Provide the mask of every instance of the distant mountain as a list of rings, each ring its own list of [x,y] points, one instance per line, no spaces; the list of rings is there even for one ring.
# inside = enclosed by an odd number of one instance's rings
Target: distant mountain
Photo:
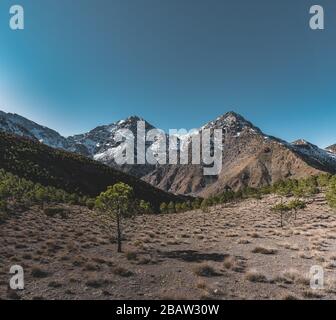
[[[51,147],[77,153],[98,161],[133,175],[137,177],[141,177],[153,170],[155,166],[151,165],[126,165],[121,167],[115,163],[114,159],[117,152],[120,152],[120,146],[121,142],[116,142],[116,132],[123,129],[129,129],[136,137],[138,121],[145,121],[145,131],[147,131],[155,128],[152,125],[137,116],[132,116],[126,119],[107,125],[97,127],[89,132],[72,136],[65,138],[55,131],[46,127],[40,125],[17,114],[7,113],[0,111],[0,131],[14,134],[41,142]],[[153,155],[155,155],[155,147],[156,143],[147,143],[146,148],[152,150]],[[137,160],[137,153],[135,157]]]
[[[179,136],[178,152],[183,144],[190,153],[192,140],[192,136],[198,135],[201,137],[205,129],[222,129],[223,154],[222,171],[218,176],[203,176],[204,164],[195,165],[190,163],[186,165],[154,165],[147,163],[143,165],[117,165],[114,160],[116,153],[120,151],[120,143],[116,139],[116,132],[121,129],[129,129],[136,137],[138,121],[145,121],[145,131],[153,129],[155,127],[139,117],[135,116],[107,125],[98,127],[86,133],[65,138],[56,132],[17,115],[0,112],[0,130],[37,140],[52,147],[69,151],[80,154],[142,179],[150,184],[163,190],[178,194],[189,194],[206,196],[215,194],[222,191],[227,186],[236,189],[246,186],[256,187],[270,184],[280,179],[289,178],[299,178],[322,172],[336,173],[336,147],[332,146],[324,150],[304,140],[298,140],[292,143],[264,134],[259,128],[235,112],[228,112],[214,120],[207,123],[191,135]],[[158,140],[153,143],[147,141],[146,148],[153,156],[157,156],[157,150]],[[164,135],[167,145],[169,145],[169,135]],[[135,159],[138,156],[135,149]]]
[[[312,144],[298,142],[291,144],[279,139],[265,134],[258,128],[238,114],[230,112],[206,124],[197,133],[201,136],[204,129],[222,129],[223,152],[222,171],[218,176],[208,177],[203,175],[203,165],[171,166],[160,166],[142,179],[154,185],[171,192],[185,194],[197,194],[203,196],[213,195],[222,191],[227,186],[236,189],[246,186],[257,187],[270,184],[278,180],[288,178],[299,178],[323,172],[336,173],[336,155],[328,151],[320,149]]]
[[[336,144],[334,144],[326,148],[326,150],[332,153],[336,153]]]
[[[7,113],[0,111],[0,130],[4,132],[15,134],[21,136],[30,138],[38,141],[47,145],[55,148],[68,149],[69,147],[68,143],[66,138],[62,137],[59,133],[53,130],[46,127],[40,125],[17,114]]]
[[[110,159],[109,154],[113,155],[112,149],[113,150],[118,147],[120,143],[115,141],[115,135],[118,130],[127,129],[131,130],[134,133],[136,133],[138,121],[145,121],[137,116],[133,116],[126,119],[107,125],[97,127],[89,132],[69,137],[68,140],[71,149],[76,152],[82,153],[93,158],[97,158],[102,160],[109,161]],[[154,128],[153,126],[146,122],[146,129],[149,130]]]
[[[304,158],[306,162],[315,167],[321,169],[319,170],[327,171],[332,173],[336,173],[336,154],[332,151],[328,149],[322,149],[315,145],[310,143],[305,140],[301,139],[291,143],[294,150]]]
[[[137,137],[137,125],[139,121],[143,121],[145,125],[145,132],[156,128],[143,119],[136,116],[132,116],[126,119],[108,125],[100,126],[87,133],[73,136],[67,139],[68,145],[69,145],[68,150],[74,152],[87,156],[93,159],[138,177],[142,177],[147,174],[156,167],[153,165],[125,165],[121,167],[120,165],[116,164],[115,159],[116,154],[121,153],[120,148],[121,142],[118,142],[116,138],[116,133],[121,130],[130,130],[135,138]],[[157,143],[146,142],[146,150],[150,150],[154,156],[156,152],[155,147]],[[137,163],[137,154],[135,150],[135,163]],[[135,149],[137,145],[135,140]]]
[[[147,183],[132,176],[80,155],[62,150],[49,147],[30,138],[21,137],[16,135],[0,132],[0,167],[11,173],[31,181],[47,186],[52,186],[66,191],[70,193],[77,193],[90,196],[97,196],[100,192],[105,191],[107,187],[118,182],[123,182],[133,187],[135,195],[138,199],[142,199],[150,202],[157,210],[162,202],[168,202],[172,201],[176,202],[186,200],[187,198],[170,194],[154,187]]]

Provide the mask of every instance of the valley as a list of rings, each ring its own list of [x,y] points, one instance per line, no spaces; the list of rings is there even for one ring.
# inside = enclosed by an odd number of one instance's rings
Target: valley
[[[122,0],[22,1],[15,5],[5,0],[0,2],[0,33],[2,46],[0,52],[0,301],[106,300],[109,316],[146,318],[174,315],[182,319],[184,315],[226,317],[231,304],[236,315],[241,309],[231,300],[336,300],[336,108],[335,73],[336,33],[324,24],[333,22],[325,14],[326,5],[308,5],[301,1],[203,1],[159,0],[136,1]],[[95,316],[104,308],[84,304]],[[336,0],[327,9],[336,12]],[[258,307],[258,316],[266,312]]]
[[[207,214],[200,210],[174,214],[139,215],[124,222],[124,253],[116,253],[115,225],[104,222],[97,212],[82,207],[64,205],[69,211],[67,218],[49,217],[36,206],[23,213],[13,216],[0,227],[1,236],[0,251],[0,299],[217,299],[336,299],[336,293],[336,214],[327,204],[323,193],[304,199],[308,207],[297,212],[297,220],[289,218],[281,229],[278,214],[270,210],[274,205],[291,199],[269,194],[259,199],[248,199],[235,203],[213,206]],[[14,264],[21,264],[25,272],[25,290],[16,292],[8,291],[9,267]],[[310,268],[317,265],[324,269],[324,289],[314,290],[310,288]]]
[[[203,176],[204,164],[168,165],[151,165],[117,166],[109,156],[120,146],[115,140],[117,129],[133,130],[140,118],[134,117],[108,126],[98,127],[89,133],[70,138],[63,138],[55,131],[38,125],[17,115],[0,114],[0,268],[0,299],[65,299],[69,300],[138,299],[193,299],[336,299],[336,293],[336,216],[334,210],[336,203],[336,157],[333,147],[324,150],[302,139],[290,143],[267,135],[237,113],[229,112],[202,127],[197,134],[201,136],[204,130],[222,130],[223,148],[223,170],[216,176]],[[20,291],[9,290],[10,268],[14,265],[22,266],[24,273],[25,290]],[[320,289],[312,290],[311,285],[316,276],[313,267],[323,271],[323,277],[317,279]],[[147,151],[156,153],[156,142],[145,145]],[[97,162],[94,156],[98,151],[105,155]],[[182,136],[188,147],[192,137]],[[145,130],[154,129],[146,121]]]

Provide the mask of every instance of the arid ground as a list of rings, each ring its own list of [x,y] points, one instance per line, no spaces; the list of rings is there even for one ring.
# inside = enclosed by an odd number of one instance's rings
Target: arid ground
[[[267,196],[260,200],[251,199],[235,204],[230,204],[211,208],[209,214],[198,211],[176,214],[138,216],[124,222],[123,253],[116,253],[115,232],[96,212],[80,207],[69,207],[69,217],[48,217],[37,207],[10,219],[0,226],[0,299],[235,299],[336,299],[336,213],[326,205],[323,195],[319,195],[308,200],[307,208],[298,212],[297,219],[290,217],[281,229],[279,215],[270,210],[273,205],[280,202],[280,196]],[[16,293],[8,289],[10,266],[20,264],[25,270],[25,290]],[[314,265],[323,266],[325,274],[324,289],[313,291],[310,287],[309,270]]]

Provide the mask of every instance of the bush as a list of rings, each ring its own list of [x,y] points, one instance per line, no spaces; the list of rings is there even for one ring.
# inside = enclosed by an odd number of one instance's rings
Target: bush
[[[95,200],[93,199],[88,199],[87,201],[86,199],[86,204],[87,208],[91,210],[94,209],[95,205]]]
[[[198,198],[194,200],[192,204],[192,208],[195,210],[196,210],[200,209],[202,200],[199,198]]]
[[[149,214],[153,213],[153,211],[150,203],[143,200],[141,200],[138,207],[139,212],[143,214]]]
[[[168,213],[175,213],[176,211],[174,202],[170,202],[168,205]]]
[[[214,270],[214,268],[206,264],[202,265],[201,265],[194,268],[194,273],[199,276],[205,277],[209,277],[216,276],[219,274]]]
[[[279,204],[278,204],[272,207],[271,210],[275,212],[280,214],[281,223],[281,227],[283,227],[283,217],[284,213],[290,211],[291,209],[288,205],[281,203]]]
[[[3,200],[0,200],[0,223],[2,223],[6,221],[9,215],[8,214],[7,202]]]
[[[128,251],[130,252],[126,252],[126,259],[132,261],[137,259],[137,254],[136,252]]]
[[[168,212],[168,208],[166,203],[162,203],[160,206],[160,212],[165,214],[166,213]]]
[[[204,199],[201,204],[201,209],[204,213],[208,213],[209,211],[209,207],[210,207],[212,203],[210,199]]]
[[[329,181],[329,183],[327,189],[326,198],[328,202],[328,203],[332,208],[336,208],[336,178],[334,175]]]
[[[327,187],[332,177],[332,175],[330,174],[321,174],[317,176],[317,182],[319,187]]]
[[[4,200],[0,200],[0,212],[7,212],[7,202]]]
[[[269,248],[261,247],[260,246],[255,248],[252,251],[252,253],[258,253],[266,255],[272,255],[277,253],[277,250],[272,248]]]
[[[251,282],[261,283],[265,283],[269,281],[268,280],[266,276],[262,273],[255,270],[250,270],[246,273],[245,278]]]
[[[24,204],[25,206],[29,206],[33,204],[54,203],[62,203],[69,202],[79,204],[80,202],[80,198],[78,195],[74,194],[71,195],[63,190],[48,186],[44,186],[38,183],[33,182],[19,177],[0,169],[0,200],[6,201],[8,199],[15,199],[15,201]]]
[[[126,269],[122,267],[117,267],[113,269],[113,273],[116,275],[118,275],[122,277],[129,277],[133,275],[133,273],[129,270]]]
[[[288,207],[291,209],[295,210],[304,209],[306,208],[306,203],[303,201],[296,199],[297,200],[293,200],[288,203]]]
[[[44,278],[48,277],[49,273],[37,266],[32,268],[31,275],[35,278]]]
[[[56,207],[48,207],[44,209],[44,213],[49,217],[56,217],[54,216],[58,215],[63,219],[67,218],[68,214],[68,210],[64,208]]]
[[[5,222],[8,218],[9,216],[7,212],[0,212],[0,224]]]

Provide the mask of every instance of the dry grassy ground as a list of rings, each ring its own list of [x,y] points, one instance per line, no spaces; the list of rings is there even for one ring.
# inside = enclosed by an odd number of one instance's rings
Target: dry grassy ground
[[[280,199],[270,195],[260,200],[247,200],[239,204],[214,207],[208,215],[198,211],[179,214],[139,216],[124,223],[124,253],[117,255],[114,240],[110,237],[115,233],[91,211],[72,206],[69,218],[48,217],[37,208],[31,210],[0,225],[0,298],[47,299],[310,299],[318,298],[329,299],[336,298],[336,215],[326,204],[322,195],[310,200],[307,209],[298,213],[297,221],[291,220],[281,229],[278,216],[269,209]],[[25,290],[16,294],[8,290],[9,268],[15,264],[23,265],[25,272]],[[308,274],[312,265],[323,265],[325,273],[325,289],[311,291]]]

